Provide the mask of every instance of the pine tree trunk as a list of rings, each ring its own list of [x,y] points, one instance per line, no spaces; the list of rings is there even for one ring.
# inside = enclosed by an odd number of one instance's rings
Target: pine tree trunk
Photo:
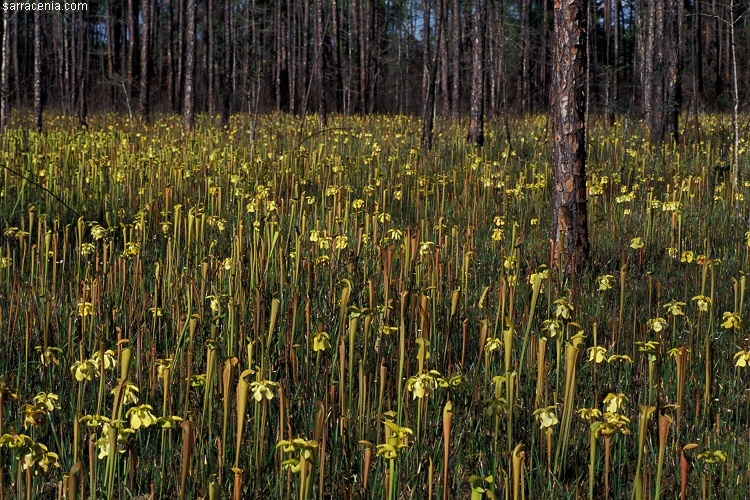
[[[223,72],[221,93],[222,101],[221,105],[222,109],[222,125],[227,125],[229,121],[231,103],[233,98],[233,79],[232,70],[233,66],[232,62],[234,57],[231,37],[232,33],[231,27],[232,25],[232,4],[231,0],[224,0],[224,31]]]
[[[573,272],[580,270],[589,257],[589,244],[587,220],[586,170],[586,156],[585,139],[586,135],[584,81],[585,69],[585,32],[586,0],[572,0],[567,2],[556,2],[554,8],[554,49],[551,98],[552,104],[553,180],[553,220],[554,252],[557,260],[561,258],[564,250],[565,258],[564,267]]]
[[[35,127],[38,132],[42,131],[43,124],[42,117],[42,36],[42,29],[43,15],[42,10],[39,9],[34,12],[34,74],[33,78],[34,86],[34,115]]]
[[[430,150],[432,146],[432,138],[434,119],[434,84],[433,69],[430,38],[431,0],[423,0],[423,44],[424,48],[423,55],[423,106],[422,129],[422,145],[426,150]]]
[[[460,96],[461,50],[461,13],[459,0],[453,0],[451,17],[452,31],[451,37],[452,53],[452,83],[451,112],[452,118],[457,121],[460,117]]]
[[[173,9],[172,0],[166,0],[166,23],[167,33],[166,50],[167,62],[166,60],[167,70],[166,81],[168,100],[168,104],[170,111],[175,112],[175,105],[174,62],[173,29]]]
[[[150,85],[149,78],[150,72],[149,68],[150,62],[150,56],[149,52],[150,46],[150,33],[151,25],[149,0],[141,0],[141,24],[140,71],[139,110],[139,114],[144,118],[148,118],[150,110],[149,107],[149,99]]]
[[[191,131],[194,127],[194,89],[195,69],[196,47],[196,0],[187,0],[187,19],[185,77],[185,91],[183,121],[183,126],[186,131]]]
[[[325,75],[326,63],[324,51],[324,17],[323,4],[324,0],[315,0],[315,50],[316,56],[315,69],[318,99],[318,109],[321,123],[324,127],[327,122],[326,93],[325,82]]]
[[[476,0],[476,4],[474,14],[474,26],[472,56],[472,79],[470,117],[469,131],[467,141],[481,147],[484,143],[484,56],[485,34],[485,20],[487,4],[487,0]]]
[[[135,4],[136,0],[127,0],[127,20],[129,41],[127,57],[128,58],[127,85],[127,91],[130,97],[133,93],[133,87],[135,83],[135,63],[136,47],[138,36],[136,17],[136,9]]]
[[[341,63],[342,59],[341,52],[340,16],[338,2],[338,0],[331,0],[332,25],[333,33],[332,32],[333,44],[333,69],[335,81],[335,111],[341,111],[343,107],[343,77]]]
[[[674,141],[679,141],[679,118],[682,102],[682,85],[681,87],[683,65],[682,62],[683,45],[684,41],[683,32],[683,20],[684,4],[683,0],[670,0],[670,41],[669,68],[669,89],[668,93],[669,99],[668,109],[669,115],[669,127],[671,135]]]
[[[10,70],[10,17],[12,14],[10,10],[5,10],[3,14],[2,47],[2,61],[0,65],[0,133],[4,132],[9,118]]]
[[[208,113],[212,118],[216,113],[215,84],[216,79],[215,70],[215,55],[216,39],[214,22],[215,15],[214,0],[207,0],[207,10],[206,23],[208,35],[207,60],[207,87]]]

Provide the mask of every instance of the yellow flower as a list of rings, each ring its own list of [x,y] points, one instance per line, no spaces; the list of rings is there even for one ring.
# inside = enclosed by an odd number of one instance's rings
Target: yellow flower
[[[634,249],[639,249],[643,248],[645,244],[642,238],[640,237],[636,237],[631,240],[631,242],[630,247]]]
[[[544,325],[543,329],[548,331],[551,338],[553,338],[562,330],[562,325],[559,320],[553,319],[545,320],[543,324]]]
[[[83,317],[89,316],[94,314],[94,310],[92,302],[84,302],[82,301],[78,303],[77,308],[78,312],[78,316]]]
[[[648,325],[653,331],[658,332],[662,331],[667,325],[667,321],[664,318],[658,317],[652,319],[648,321]]]
[[[601,411],[595,408],[587,409],[589,408],[582,408],[577,410],[581,418],[590,422],[598,418],[602,415]]]
[[[723,312],[723,323],[720,325],[726,329],[737,329],[741,328],[742,321],[739,315],[735,313],[729,312]]]
[[[711,304],[711,300],[709,297],[702,295],[697,295],[692,298],[692,301],[695,301],[699,311],[702,312],[707,312],[710,304]]]
[[[614,276],[608,274],[606,275],[602,275],[596,278],[599,284],[599,291],[603,291],[611,289],[614,283]]]
[[[331,347],[330,338],[329,334],[325,331],[321,331],[316,334],[313,339],[314,341],[314,352],[325,351]]]
[[[615,361],[621,361],[628,362],[632,364],[633,362],[632,358],[630,356],[626,355],[620,355],[614,354],[616,355],[612,355],[607,359],[607,363],[609,364]]]
[[[556,407],[554,405],[539,409],[533,412],[533,416],[540,422],[540,429],[548,429],[559,423],[559,421],[554,411]]]
[[[341,250],[347,248],[348,244],[348,237],[344,236],[337,236],[335,240],[335,247],[337,250]]]
[[[604,399],[604,403],[606,407],[607,412],[613,414],[618,412],[622,407],[625,401],[629,400],[626,395],[622,393],[609,393]]]
[[[142,427],[146,428],[156,423],[158,419],[152,414],[153,407],[144,403],[143,405],[133,407],[128,410],[125,417],[130,417],[130,425],[132,429],[137,430]]]
[[[274,382],[265,380],[263,381],[256,381],[251,383],[250,387],[253,394],[253,398],[258,402],[262,401],[264,397],[268,400],[273,399],[274,395],[272,388],[278,385]]]
[[[60,407],[58,401],[58,396],[52,392],[48,393],[40,392],[33,398],[33,402],[45,408],[49,412]]]
[[[681,258],[681,262],[692,263],[694,260],[694,252],[690,251],[683,251],[682,254]]]
[[[686,303],[673,300],[663,306],[668,312],[674,316],[684,315],[682,308],[687,304]]]
[[[90,381],[92,380],[93,376],[96,372],[96,364],[91,360],[86,360],[82,361],[77,361],[72,365],[70,369],[71,373],[78,382],[81,382],[85,380]]]
[[[697,455],[697,458],[704,460],[707,464],[724,463],[727,459],[727,455],[723,451],[719,450],[713,450],[711,451],[707,451]]]
[[[607,358],[607,349],[601,346],[589,348],[589,357],[588,361],[594,361],[598,364],[604,362]]]
[[[407,389],[413,394],[413,399],[422,398],[431,394],[438,386],[442,380],[440,373],[434,370],[431,370],[420,375],[411,377],[407,382]]]
[[[735,367],[745,367],[749,366],[750,362],[750,351],[740,351],[735,354],[734,359],[736,360]]]
[[[553,302],[555,309],[554,313],[556,318],[562,318],[568,320],[571,318],[571,314],[575,307],[565,298],[559,298]]]
[[[490,337],[486,342],[485,348],[487,352],[491,352],[495,350],[499,349],[502,344],[502,340],[496,337]]]

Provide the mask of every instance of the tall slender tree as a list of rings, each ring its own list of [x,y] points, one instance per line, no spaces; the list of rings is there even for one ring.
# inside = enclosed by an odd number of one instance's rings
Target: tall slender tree
[[[485,22],[487,6],[487,0],[476,0],[474,15],[474,22],[472,56],[472,69],[470,119],[468,138],[468,142],[473,143],[481,147],[484,143],[484,58],[485,36]]]
[[[150,33],[151,25],[149,0],[141,0],[141,31],[140,72],[139,108],[139,112],[145,119],[149,115],[150,71],[149,69],[151,61],[150,54]]]
[[[11,49],[10,40],[10,18],[12,14],[12,10],[4,10],[3,18],[2,41],[2,55],[2,61],[0,65],[0,133],[4,132],[8,120],[10,111],[9,107],[10,83],[10,55]]]
[[[34,13],[34,74],[33,78],[34,90],[34,117],[35,127],[38,132],[42,132],[42,40],[42,31],[43,13],[41,9],[37,9]]]
[[[183,118],[183,126],[186,131],[191,131],[194,127],[194,92],[196,45],[196,0],[187,0],[187,18],[186,49],[185,74],[185,82],[184,86],[185,90]]]
[[[553,183],[553,235],[555,256],[561,263],[564,251],[564,267],[576,273],[588,260],[590,247],[587,221],[585,91],[584,79],[586,57],[585,52],[586,0],[571,0],[563,2],[554,2],[554,42],[551,101],[552,105]]]

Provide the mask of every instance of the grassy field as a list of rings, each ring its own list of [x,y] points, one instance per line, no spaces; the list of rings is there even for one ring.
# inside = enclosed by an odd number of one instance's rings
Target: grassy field
[[[226,130],[202,120],[193,135],[184,136],[178,118],[160,117],[149,126],[102,114],[81,131],[71,119],[50,119],[43,135],[12,125],[2,138],[0,286],[0,498],[60,498],[344,498],[677,498],[684,487],[688,498],[741,498],[750,488],[750,359],[745,300],[749,245],[750,181],[731,186],[722,151],[730,128],[728,117],[702,116],[700,141],[650,147],[643,125],[631,120],[591,126],[588,167],[591,260],[584,273],[571,276],[550,260],[550,137],[544,116],[489,124],[485,149],[465,144],[465,124],[436,123],[435,150],[425,155],[419,144],[420,120],[408,117],[334,117],[321,134],[313,117],[301,131],[297,118],[283,115],[259,117],[253,142],[253,121],[236,116]],[[746,171],[749,164],[745,139],[740,156]]]

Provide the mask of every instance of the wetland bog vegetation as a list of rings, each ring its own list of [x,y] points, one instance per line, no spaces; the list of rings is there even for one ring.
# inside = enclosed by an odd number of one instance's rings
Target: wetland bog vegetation
[[[725,145],[731,116],[702,115],[700,136],[683,142],[651,143],[648,126],[627,116],[589,123],[587,198],[590,259],[579,273],[570,273],[555,258],[551,240],[551,137],[546,116],[511,117],[509,124],[487,121],[482,149],[466,142],[467,122],[436,119],[432,151],[421,148],[421,120],[406,115],[328,116],[328,130],[310,116],[304,129],[292,115],[233,116],[224,128],[199,114],[193,133],[186,134],[178,117],[157,115],[148,123],[114,114],[97,114],[81,129],[76,118],[47,116],[43,133],[28,130],[20,118],[10,121],[2,137],[0,281],[0,498],[139,498],[483,498],[741,498],[750,488],[750,344],[747,331],[746,274],[750,260],[750,181],[731,182]],[[747,166],[747,141],[741,138],[736,156]]]

